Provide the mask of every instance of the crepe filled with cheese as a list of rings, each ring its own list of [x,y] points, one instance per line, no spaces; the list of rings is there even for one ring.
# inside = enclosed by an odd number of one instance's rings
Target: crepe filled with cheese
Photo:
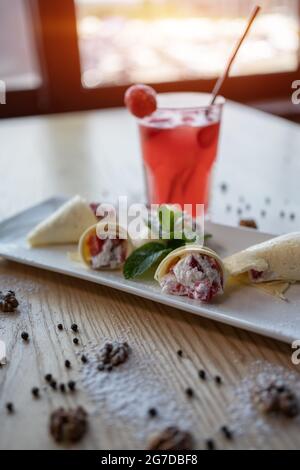
[[[55,244],[74,243],[78,243],[81,235],[86,229],[97,222],[97,218],[94,212],[88,203],[84,199],[79,196],[75,196],[64,204],[49,217],[36,226],[28,235],[27,238],[28,243],[33,247]]]
[[[100,222],[88,228],[82,235],[79,242],[79,253],[81,260],[85,265],[94,270],[111,269],[120,269],[129,255],[130,255],[133,249],[132,242],[128,233],[125,229],[115,222]]]
[[[179,296],[186,296],[192,299],[204,302],[209,302],[215,296],[223,293],[225,280],[225,270],[221,258],[212,250],[206,247],[194,244],[181,247],[173,251],[161,262],[156,271],[155,278],[159,283],[164,293]]]

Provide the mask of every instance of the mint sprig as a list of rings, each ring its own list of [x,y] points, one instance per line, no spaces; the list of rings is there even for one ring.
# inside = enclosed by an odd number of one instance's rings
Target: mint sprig
[[[149,242],[134,251],[126,260],[123,269],[123,274],[126,279],[133,279],[141,276],[152,268],[157,267],[159,263],[171,252],[177,248],[184,246],[188,244],[197,243],[197,236],[188,238],[182,229],[182,219],[183,213],[171,205],[161,205],[157,212],[157,216],[152,220],[148,220],[147,224],[150,230],[157,235],[157,241]],[[211,237],[210,233],[204,236],[204,241]]]
[[[123,269],[123,274],[126,279],[133,279],[141,276],[151,269],[158,265],[160,261],[170,253],[174,249],[170,248],[166,248],[164,244],[157,242],[149,242],[134,251],[126,260]]]

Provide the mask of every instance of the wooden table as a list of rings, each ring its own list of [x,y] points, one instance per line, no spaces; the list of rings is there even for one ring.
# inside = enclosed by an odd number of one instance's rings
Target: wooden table
[[[188,409],[193,418],[183,423],[194,435],[197,448],[205,448],[205,438],[214,437],[218,448],[299,448],[300,436],[291,423],[267,432],[240,419],[239,426],[244,432],[236,431],[234,441],[225,440],[219,430],[220,426],[231,422],[231,408],[238,399],[237,395],[241,382],[256,361],[279,365],[298,373],[298,368],[291,363],[291,346],[198,317],[100,286],[1,260],[0,268],[0,287],[16,288],[22,301],[20,314],[0,314],[0,336],[7,344],[8,364],[0,369],[0,448],[5,449],[58,448],[49,436],[47,426],[49,414],[57,405],[69,406],[84,405],[91,413],[89,435],[75,448],[108,449],[145,448],[148,433],[154,428],[161,429],[170,416],[164,416],[164,409],[159,409],[159,386],[162,394],[175,396],[177,408]],[[1,174],[0,197],[0,219],[51,196],[59,194],[71,195],[79,193],[91,200],[103,200],[115,202],[118,195],[128,195],[131,201],[143,201],[143,180],[135,124],[123,109],[0,121],[0,152]],[[225,112],[220,153],[215,178],[211,210],[212,220],[235,225],[241,216],[254,217],[262,230],[276,233],[300,229],[299,157],[300,139],[299,126],[229,102]],[[104,338],[126,338],[132,346],[134,360],[146,370],[150,385],[156,393],[159,414],[154,423],[137,413],[138,425],[132,424],[131,416],[110,412],[110,396],[95,415],[94,403],[80,380],[81,376],[78,353],[83,345],[101,344]],[[78,392],[65,394],[44,390],[44,376],[49,371],[61,381],[78,378]],[[70,326],[74,322],[78,323],[80,346],[73,346]],[[31,387],[40,386],[42,397],[36,400],[31,397]],[[23,343],[19,335],[24,329],[30,333],[30,344]],[[11,400],[17,410],[9,417],[4,406]],[[208,373],[208,380],[202,382],[197,375],[201,367]],[[185,387],[194,388],[195,398],[188,400],[185,394]],[[154,405],[140,382],[142,398],[144,392],[147,407]],[[219,387],[212,378],[217,374],[222,376],[223,384]],[[63,365],[67,357],[73,364],[69,372]],[[61,321],[68,331],[58,332],[57,325]],[[177,349],[183,350],[183,358],[177,356]]]

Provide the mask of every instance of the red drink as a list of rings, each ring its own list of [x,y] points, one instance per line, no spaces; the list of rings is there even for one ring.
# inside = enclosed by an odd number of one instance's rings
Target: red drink
[[[145,169],[148,195],[148,202],[152,204],[172,203],[181,205],[192,204],[194,213],[196,204],[205,204],[205,211],[208,206],[208,201],[211,171],[216,157],[217,151],[223,101],[213,106],[168,108],[160,108],[149,117],[139,120],[140,135]],[[206,98],[206,104],[209,100],[209,95],[193,94],[183,94],[168,95],[192,98]]]

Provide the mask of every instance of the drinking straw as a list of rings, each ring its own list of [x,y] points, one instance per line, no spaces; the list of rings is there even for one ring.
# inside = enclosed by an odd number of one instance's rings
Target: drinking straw
[[[251,28],[253,23],[261,9],[261,8],[258,4],[254,9],[248,21],[247,26],[243,34],[236,45],[229,59],[226,67],[223,74],[219,77],[213,90],[212,95],[211,105],[213,105],[219,92],[228,76],[235,59],[240,48],[248,34]]]

